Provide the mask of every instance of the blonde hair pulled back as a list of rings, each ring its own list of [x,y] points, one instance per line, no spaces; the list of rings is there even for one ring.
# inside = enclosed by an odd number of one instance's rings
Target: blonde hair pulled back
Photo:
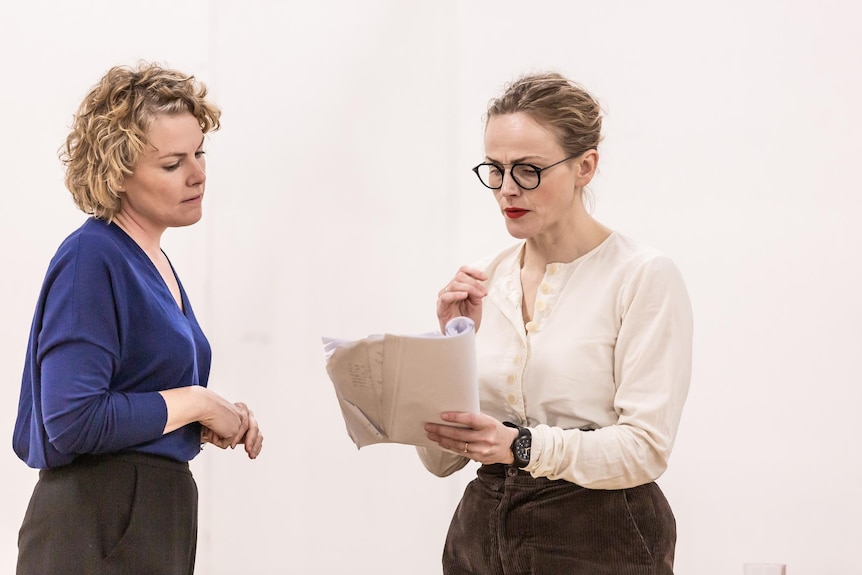
[[[507,86],[503,94],[490,102],[487,113],[488,119],[501,115],[523,112],[539,123],[549,128],[557,135],[559,143],[567,155],[579,155],[590,149],[597,149],[601,139],[602,118],[601,109],[596,99],[582,87],[557,73],[548,72],[522,76]]]

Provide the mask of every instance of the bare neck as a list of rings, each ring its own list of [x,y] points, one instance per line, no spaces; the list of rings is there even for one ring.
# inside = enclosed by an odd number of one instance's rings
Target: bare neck
[[[612,231],[585,212],[583,212],[572,219],[565,228],[554,234],[542,234],[527,239],[522,262],[522,269],[543,273],[547,265],[554,262],[567,263],[571,262],[591,251],[604,241]]]
[[[164,230],[149,230],[145,227],[140,225],[132,218],[121,212],[113,217],[113,222],[119,227],[154,261],[163,257],[160,245],[161,237]]]

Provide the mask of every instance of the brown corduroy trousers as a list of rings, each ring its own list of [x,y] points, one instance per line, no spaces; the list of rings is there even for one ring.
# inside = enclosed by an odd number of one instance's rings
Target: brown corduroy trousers
[[[587,489],[567,481],[533,477],[517,468],[497,464],[480,466],[476,478],[468,485],[452,520],[443,553],[443,573],[449,575],[672,575],[676,534],[676,524],[671,508],[658,486],[651,483],[628,489],[614,490]]]

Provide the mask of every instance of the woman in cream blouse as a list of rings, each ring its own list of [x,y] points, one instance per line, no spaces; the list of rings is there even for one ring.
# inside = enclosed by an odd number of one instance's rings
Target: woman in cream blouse
[[[690,382],[692,335],[691,306],[682,277],[671,259],[601,224],[586,211],[582,197],[598,166],[601,125],[600,107],[590,93],[558,74],[538,74],[517,79],[489,108],[485,132],[485,160],[473,170],[492,193],[508,231],[519,242],[484,261],[460,269],[438,296],[437,311],[441,326],[454,317],[469,316],[476,324],[481,413],[443,413],[453,426],[426,424],[426,432],[441,448],[418,448],[421,460],[431,472],[445,477],[473,460],[482,464],[453,517],[443,553],[444,574],[672,574],[676,531],[672,510],[655,481],[666,468]]]

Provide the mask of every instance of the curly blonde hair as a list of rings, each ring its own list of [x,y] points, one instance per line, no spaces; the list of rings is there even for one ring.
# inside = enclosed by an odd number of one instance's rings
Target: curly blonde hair
[[[198,120],[203,133],[219,130],[221,110],[207,100],[207,87],[192,76],[152,63],[140,63],[136,68],[125,66],[113,66],[90,91],[80,105],[60,156],[66,168],[65,183],[79,209],[100,219],[112,220],[120,206],[120,194],[125,176],[129,175],[148,146],[147,132],[156,116],[190,113]]]
[[[602,118],[600,105],[585,89],[554,71],[523,76],[508,85],[501,97],[491,100],[487,113],[488,120],[495,116],[523,112],[541,124],[551,128],[558,136],[559,143],[567,155],[579,155],[590,149],[597,149],[601,139]]]

